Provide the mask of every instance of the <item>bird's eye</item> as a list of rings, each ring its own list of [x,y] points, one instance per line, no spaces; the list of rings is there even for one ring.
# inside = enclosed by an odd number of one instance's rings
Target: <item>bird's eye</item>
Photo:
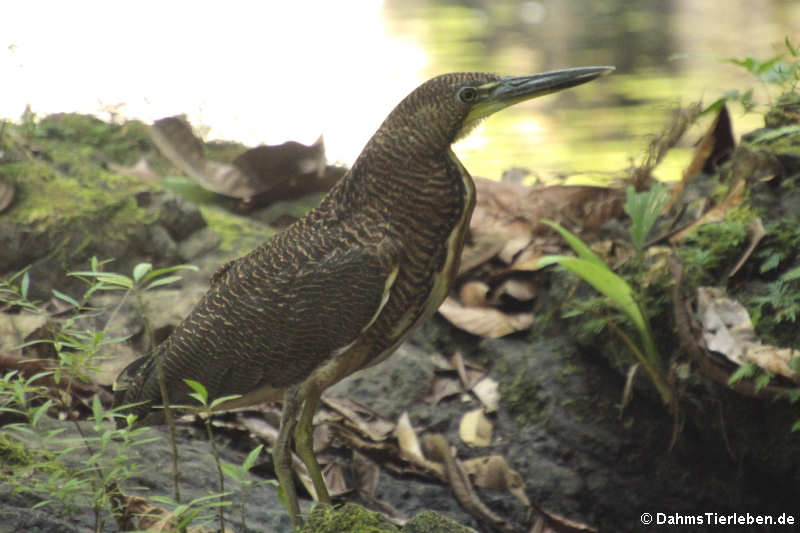
[[[472,102],[476,99],[477,95],[477,90],[472,87],[463,87],[458,93],[458,97],[461,102],[468,103]]]

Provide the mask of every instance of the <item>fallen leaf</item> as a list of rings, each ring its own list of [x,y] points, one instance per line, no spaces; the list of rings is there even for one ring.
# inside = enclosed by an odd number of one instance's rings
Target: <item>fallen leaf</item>
[[[434,379],[431,392],[425,399],[425,401],[435,407],[441,400],[459,394],[463,391],[460,380],[446,376],[439,376]]]
[[[403,412],[397,422],[395,428],[393,435],[397,440],[402,455],[410,460],[414,460],[423,459],[424,457],[417,435],[411,424],[409,416],[407,412]]]
[[[793,371],[789,364],[792,359],[798,356],[798,351],[790,348],[781,348],[764,344],[758,339],[747,311],[740,303],[728,297],[723,289],[712,287],[697,287],[697,304],[703,331],[703,339],[707,349],[722,354],[737,365],[752,363],[769,372],[787,377],[795,382],[800,384],[800,373]]]
[[[453,325],[475,335],[491,338],[498,338],[530,327],[533,322],[533,313],[528,312],[516,313],[506,313],[493,308],[477,307],[467,307],[448,296],[439,308],[439,312]]]
[[[670,199],[664,207],[664,213],[668,212],[677,201],[689,181],[700,172],[713,173],[721,162],[727,158],[735,147],[735,143],[730,116],[725,105],[723,105],[705,133],[698,142],[692,160],[683,173],[682,179],[672,187]]]
[[[327,190],[345,171],[326,166],[324,145],[322,137],[309,147],[291,140],[280,145],[268,146],[263,145],[245,151],[229,163],[210,160],[206,157],[203,143],[192,131],[191,127],[183,117],[168,117],[154,122],[150,130],[154,142],[164,156],[183,172],[194,179],[205,189],[224,195],[244,200],[247,205],[297,196],[311,192]],[[280,194],[275,194],[280,187]]]
[[[373,461],[363,454],[354,449],[351,465],[356,489],[361,494],[367,495],[374,497],[376,493],[379,482],[380,474],[380,468],[377,463]]]
[[[484,447],[491,444],[493,427],[491,422],[486,417],[482,408],[478,408],[463,415],[459,427],[459,435],[463,442],[469,446],[474,447]]]
[[[498,408],[500,399],[499,387],[497,381],[487,376],[486,376],[475,384],[471,389],[471,390],[483,405],[487,413],[495,412]]]
[[[390,421],[382,418],[376,412],[361,404],[349,398],[345,398],[326,396],[322,396],[322,402],[329,407],[340,413],[350,425],[359,431],[364,435],[375,441],[380,441],[386,439],[392,432],[394,428],[394,424]]]
[[[491,525],[491,529],[509,533],[515,532],[515,528],[507,521],[490,510],[481,500],[474,490],[469,478],[460,461],[455,458],[445,438],[440,434],[430,434],[425,436],[423,442],[426,453],[435,461],[442,464],[446,476],[446,480],[450,486],[457,500],[464,510],[481,522]]]
[[[732,186],[724,200],[709,210],[702,216],[668,239],[673,244],[681,243],[694,229],[705,224],[722,221],[727,213],[734,208],[741,204],[744,198],[744,194],[746,187],[746,180],[738,180]]]
[[[459,276],[488,261],[497,255],[503,248],[507,239],[503,233],[482,233],[473,236],[465,245],[462,251],[461,259],[459,269]]]
[[[744,264],[751,255],[760,241],[767,235],[767,233],[760,218],[756,217],[751,223],[748,228],[748,232],[750,237],[750,242],[747,249],[743,253],[739,260],[729,273],[727,278],[732,278]]]
[[[483,281],[477,280],[471,280],[462,284],[459,290],[459,298],[463,305],[471,307],[478,307],[492,305],[489,296],[491,291],[491,287]]]
[[[326,465],[322,470],[323,477],[330,496],[335,497],[349,493],[353,489],[349,488],[345,480],[343,471],[340,465],[334,461]],[[315,501],[319,500],[315,497]]]
[[[494,300],[499,304],[506,298],[519,302],[531,302],[535,297],[537,292],[536,287],[530,279],[522,279],[511,277],[501,282],[494,292]]]
[[[462,462],[463,468],[472,478],[475,486],[486,489],[500,491],[507,491],[513,495],[526,507],[530,507],[530,502],[525,492],[524,481],[519,473],[509,467],[504,457],[500,455],[494,455],[469,459]]]

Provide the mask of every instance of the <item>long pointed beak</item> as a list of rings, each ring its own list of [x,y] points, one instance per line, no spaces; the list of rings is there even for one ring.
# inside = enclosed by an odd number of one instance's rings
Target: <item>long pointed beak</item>
[[[464,123],[464,127],[459,137],[470,131],[478,121],[500,110],[519,102],[579,85],[608,74],[616,69],[612,66],[593,66],[560,70],[519,77],[509,77],[477,87],[483,94],[481,99],[471,109]]]
[[[548,72],[527,76],[503,78],[490,94],[488,98],[490,101],[499,102],[509,105],[525,100],[576,86],[609,74],[616,69],[612,66],[593,66],[589,67],[572,68]]]

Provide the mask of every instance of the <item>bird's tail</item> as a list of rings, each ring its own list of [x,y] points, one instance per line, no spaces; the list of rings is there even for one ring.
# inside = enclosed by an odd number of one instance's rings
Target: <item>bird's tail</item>
[[[151,411],[150,399],[142,397],[143,384],[147,383],[155,373],[155,360],[152,353],[134,361],[124,368],[117,377],[113,385],[114,403],[115,407],[130,405],[132,406],[123,410],[124,413],[135,414],[140,422]],[[125,427],[125,420],[121,417],[116,419],[117,427]]]

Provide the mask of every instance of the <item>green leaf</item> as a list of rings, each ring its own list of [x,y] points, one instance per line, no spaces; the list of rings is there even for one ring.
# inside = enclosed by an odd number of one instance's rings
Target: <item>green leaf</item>
[[[183,278],[177,274],[172,276],[168,276],[154,280],[145,287],[145,290],[149,290],[156,287],[166,285],[178,281],[179,281]]]
[[[182,380],[199,395],[201,403],[207,404],[208,396],[207,390],[205,386],[195,380],[187,379]]]
[[[769,384],[773,376],[771,373],[766,373],[766,372],[756,377],[754,383],[756,392],[758,392]]]
[[[791,359],[790,360],[788,364],[789,367],[794,371],[800,373],[800,356],[796,356]]]
[[[34,410],[33,414],[31,417],[31,425],[35,427],[38,423],[41,418],[48,410],[53,404],[53,400],[47,400],[46,402]]]
[[[732,373],[728,380],[728,384],[731,385],[745,378],[749,378],[753,376],[759,368],[758,366],[752,363],[746,363],[738,367],[736,371]]]
[[[189,264],[181,264],[162,268],[154,270],[145,276],[145,281],[150,279],[181,270],[187,270],[198,271],[199,269],[197,266]]]
[[[213,400],[209,406],[212,409],[225,402],[241,398],[241,395],[235,394],[237,395],[229,395],[220,397]]]
[[[243,479],[243,472],[235,465],[228,463],[222,462],[220,466],[224,474],[229,477],[236,480],[237,482],[241,483]]]
[[[133,269],[132,273],[134,282],[138,283],[146,274],[152,270],[152,263],[143,262],[136,265]]]
[[[64,301],[68,303],[74,307],[80,307],[79,302],[70,296],[55,289],[51,289],[51,291],[55,297]]]
[[[249,472],[254,465],[260,454],[264,446],[263,445],[259,445],[252,450],[250,452],[244,461],[242,465],[242,471]]]
[[[100,400],[99,395],[95,394],[92,398],[92,411],[95,422],[99,424],[103,420],[104,416],[103,408]]]
[[[27,296],[29,288],[30,280],[29,276],[29,272],[26,270],[23,275],[20,285],[20,293],[22,297],[27,300]]]
[[[115,273],[110,273],[94,271],[69,272],[69,276],[94,278],[101,283],[110,285],[110,288],[121,288],[130,289],[133,287],[134,283],[131,278]]]
[[[605,265],[579,258],[568,256],[545,256],[540,259],[539,266],[543,267],[552,264],[557,264],[569,270],[577,275],[607,297],[633,321],[638,330],[646,329],[644,318],[633,298],[633,293],[629,284],[623,279],[613,272]]]
[[[787,35],[784,42],[790,54],[794,57],[798,57],[799,54],[800,56],[800,48],[796,47],[793,46],[790,41]]]
[[[43,507],[53,502],[52,498],[47,500],[43,500],[39,502],[38,502],[31,507],[32,510],[38,508]]]
[[[605,263],[579,238],[555,222],[548,220],[542,219],[542,222],[548,225],[560,233],[579,258],[596,264],[605,267]]]
[[[791,429],[791,432],[794,432],[800,430],[800,419],[798,419],[793,425]]]
[[[196,392],[191,392],[193,393],[189,393],[189,397],[193,398],[194,399],[199,403],[204,406],[208,405],[207,404],[207,400],[203,394]],[[174,406],[171,405],[172,408],[179,408],[175,406]],[[183,406],[179,406],[182,408],[183,408]]]
[[[631,185],[626,188],[626,201],[623,208],[633,222],[630,229],[632,242],[637,250],[642,251],[647,237],[649,233],[670,197],[667,187],[657,184],[652,186],[650,190],[637,193]]]
[[[795,267],[783,273],[780,277],[781,281],[788,282],[800,278],[800,267]]]

